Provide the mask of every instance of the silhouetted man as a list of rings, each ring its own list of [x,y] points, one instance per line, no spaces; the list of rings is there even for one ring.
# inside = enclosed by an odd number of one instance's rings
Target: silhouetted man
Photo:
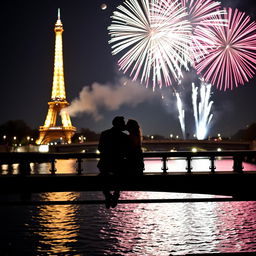
[[[100,159],[97,166],[99,168],[101,175],[107,175],[105,176],[116,175],[120,175],[125,166],[125,162],[127,153],[128,139],[128,135],[123,132],[126,127],[124,117],[118,116],[113,119],[112,123],[113,127],[109,129],[102,132],[99,141],[98,149],[100,152]],[[117,205],[117,201],[120,195],[120,191],[115,191],[112,195],[110,191],[103,191],[106,199],[106,207],[109,208],[110,206],[114,207]]]

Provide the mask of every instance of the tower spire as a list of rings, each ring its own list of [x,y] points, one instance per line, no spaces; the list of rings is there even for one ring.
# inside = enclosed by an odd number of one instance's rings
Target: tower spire
[[[64,31],[62,23],[60,19],[60,9],[58,9],[58,18],[55,24],[55,29],[54,27],[55,35],[55,51],[54,66],[53,81],[52,94],[51,96],[52,100],[58,99],[59,100],[65,100],[66,98],[65,86],[64,77],[63,56],[62,35],[63,31]]]
[[[39,127],[39,139],[37,140],[37,144],[44,144],[49,142],[53,140],[62,138],[62,140],[71,143],[71,139],[75,132],[76,128],[72,126],[71,120],[69,114],[64,110],[69,104],[66,99],[66,95],[64,77],[63,54],[62,38],[62,34],[64,30],[62,23],[60,19],[60,10],[58,7],[58,18],[55,24],[54,30],[55,34],[55,51],[54,62],[53,81],[52,86],[51,101],[47,103],[49,105],[47,114],[44,125]],[[60,114],[61,121],[61,125],[57,125],[56,122]]]

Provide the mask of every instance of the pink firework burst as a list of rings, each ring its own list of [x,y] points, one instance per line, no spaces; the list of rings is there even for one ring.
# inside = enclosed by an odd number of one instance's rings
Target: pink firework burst
[[[222,8],[221,10],[221,6],[220,2],[218,2],[210,0],[181,0],[182,6],[186,8],[188,13],[188,18],[191,23],[194,27],[198,25],[203,26],[201,25],[207,26],[211,26],[216,25],[218,24],[223,25],[223,18],[216,17],[226,12]]]
[[[193,36],[193,40],[190,43],[189,48],[191,51],[191,55],[195,61],[200,61],[202,57],[208,54],[208,49],[207,45],[209,44],[209,39],[204,36],[199,36],[193,31],[197,28],[203,33],[208,33],[209,27],[214,26],[227,26],[227,20],[223,16],[223,14],[226,14],[226,11],[222,9],[220,2],[209,0],[181,0],[182,5],[186,10],[188,14],[187,18],[192,26],[193,28],[192,32]]]
[[[245,13],[229,8],[224,16],[228,21],[228,26],[215,26],[209,27],[207,31],[204,31],[196,28],[195,33],[197,37],[202,38],[202,42],[208,49],[208,53],[200,61],[196,62],[195,66],[197,73],[203,76],[205,80],[220,89],[233,89],[234,86],[242,85],[255,75],[256,65],[256,23],[249,18]]]

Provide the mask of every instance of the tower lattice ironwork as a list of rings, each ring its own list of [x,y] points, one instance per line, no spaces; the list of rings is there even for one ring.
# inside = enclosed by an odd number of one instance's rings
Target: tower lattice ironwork
[[[50,142],[58,139],[63,140],[63,142],[71,143],[71,137],[75,134],[76,128],[72,125],[71,120],[69,114],[64,110],[69,104],[66,99],[66,95],[64,77],[63,57],[62,34],[64,30],[63,25],[60,19],[60,11],[58,8],[58,18],[54,28],[55,34],[55,46],[54,67],[53,82],[52,86],[51,101],[48,102],[48,112],[45,120],[44,125],[39,127],[39,137],[36,144],[46,144]],[[57,120],[59,116],[61,123],[57,126]]]

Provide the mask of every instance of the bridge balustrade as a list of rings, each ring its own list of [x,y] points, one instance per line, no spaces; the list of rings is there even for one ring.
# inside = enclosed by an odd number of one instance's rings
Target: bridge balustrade
[[[144,160],[151,159],[158,159],[162,161],[162,167],[161,169],[163,174],[168,173],[168,160],[173,159],[185,159],[187,163],[186,169],[187,173],[191,173],[193,169],[192,165],[193,159],[201,158],[209,158],[209,169],[212,174],[216,171],[215,161],[217,157],[228,157],[233,159],[233,172],[243,172],[243,162],[249,160],[254,160],[256,157],[256,151],[214,151],[192,152],[185,151],[183,152],[144,152],[143,154]],[[76,169],[78,175],[86,174],[82,167],[83,160],[88,159],[93,159],[98,160],[100,155],[96,153],[45,153],[33,152],[25,153],[12,152],[8,153],[0,153],[0,164],[8,164],[11,169],[11,165],[16,163],[19,164],[19,173],[23,175],[27,175],[31,174],[30,163],[50,163],[51,167],[49,171],[53,175],[57,174],[56,164],[56,160],[61,159],[76,159],[77,164]]]
[[[95,174],[90,174],[89,170],[82,168],[87,167],[85,159],[92,159],[99,160],[99,154],[95,153],[40,153],[36,152],[22,153],[15,152],[5,153],[0,153],[0,167],[4,164],[11,166],[18,163],[18,175],[0,175],[0,194],[17,193],[26,195],[31,193],[52,192],[75,191],[98,191],[107,190],[134,191],[156,191],[182,193],[207,194],[230,196],[234,199],[239,200],[256,200],[255,190],[256,170],[248,172],[243,171],[243,162],[256,159],[256,151],[223,151],[219,152],[211,151],[204,151],[202,152],[144,152],[143,156],[145,160],[157,160],[162,161],[162,165],[159,169],[149,173],[149,170],[145,170],[143,175],[138,175],[136,178],[132,175],[122,176],[103,176]],[[56,166],[56,160],[61,159],[76,159],[76,174],[72,173],[58,173]],[[215,162],[220,158],[224,159],[228,158],[233,160],[233,164],[229,170],[221,171],[216,170]],[[42,163],[50,163],[50,168],[49,173],[42,174],[31,171],[30,167],[31,163],[39,164]],[[193,161],[201,158],[209,160],[209,169],[207,170],[198,172],[193,169]],[[182,172],[176,170],[172,171],[168,170],[168,161],[179,160],[186,160],[186,166]],[[85,166],[82,162],[85,161]]]

